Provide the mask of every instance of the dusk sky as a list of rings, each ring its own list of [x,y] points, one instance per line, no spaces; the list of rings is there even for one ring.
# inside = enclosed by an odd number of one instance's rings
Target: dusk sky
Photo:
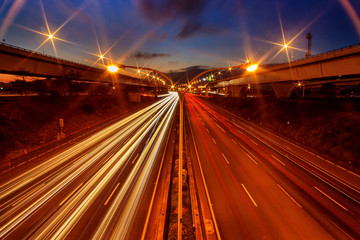
[[[40,52],[55,56],[51,41],[47,41],[43,47],[39,47],[47,37],[36,32],[48,33],[46,25],[47,20],[51,34],[59,28],[54,37],[54,42],[58,57],[91,65],[97,60],[101,51],[108,58],[118,63],[150,67],[162,71],[178,70],[192,66],[221,67],[241,64],[247,58],[264,63],[284,62],[287,58],[284,52],[274,57],[282,47],[273,43],[283,43],[280,18],[287,43],[298,34],[300,35],[289,45],[305,51],[293,50],[294,59],[304,57],[307,46],[305,34],[310,31],[313,35],[312,54],[320,53],[355,44],[360,43],[360,0],[224,0],[80,0],[2,0],[0,4],[0,38],[8,44]]]

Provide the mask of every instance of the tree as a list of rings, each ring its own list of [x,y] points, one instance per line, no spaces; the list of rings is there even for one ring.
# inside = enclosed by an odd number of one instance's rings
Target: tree
[[[35,80],[33,83],[33,85],[40,96],[43,96],[49,93],[49,88],[44,80]]]

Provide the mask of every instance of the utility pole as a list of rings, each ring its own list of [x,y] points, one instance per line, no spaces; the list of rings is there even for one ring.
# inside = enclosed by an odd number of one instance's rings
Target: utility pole
[[[306,54],[305,55],[306,59],[307,58],[311,56],[311,44],[312,36],[311,32],[307,32],[309,33],[306,33],[306,38],[308,41],[308,49]]]

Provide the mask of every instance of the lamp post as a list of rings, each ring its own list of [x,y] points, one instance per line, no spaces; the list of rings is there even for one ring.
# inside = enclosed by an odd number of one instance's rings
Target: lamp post
[[[107,65],[107,69],[111,74],[112,81],[113,87],[112,85],[113,93],[114,95],[116,90],[116,89],[115,85],[117,81],[116,80],[116,73],[118,72],[119,68],[118,66],[114,65],[109,65],[108,67]]]

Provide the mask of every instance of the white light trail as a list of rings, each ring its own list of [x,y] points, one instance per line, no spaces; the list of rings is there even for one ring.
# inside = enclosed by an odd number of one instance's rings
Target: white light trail
[[[163,143],[164,137],[169,130],[178,100],[178,93],[172,93],[156,103],[129,116],[93,135],[53,157],[38,166],[3,184],[0,189],[0,199],[3,199],[28,185],[31,181],[37,183],[30,188],[28,193],[18,194],[6,202],[7,205],[22,200],[0,216],[0,238],[5,237],[15,229],[28,217],[38,210],[55,195],[60,195],[62,190],[81,176],[87,170],[91,168],[96,169],[95,173],[86,177],[85,182],[78,186],[65,201],[61,200],[61,205],[54,214],[37,228],[32,237],[39,239],[48,238],[65,238],[77,224],[96,199],[119,171],[129,160],[135,151],[146,138],[152,133],[151,137],[141,153],[136,163],[131,165],[132,169],[125,183],[121,183],[119,192],[114,195],[114,199],[109,202],[110,207],[105,218],[114,220],[111,209],[118,208],[126,192],[131,191],[131,198],[134,202],[126,204],[126,210],[121,216],[121,220],[126,214],[126,219],[132,218],[137,208],[141,195],[137,193],[143,192],[156,159]],[[130,223],[123,220],[121,225],[117,224],[116,230],[113,234],[120,237],[124,235],[128,229]],[[100,229],[106,229],[103,233],[108,232],[107,225],[103,220]],[[108,161],[102,161],[104,157],[108,157]],[[43,177],[52,172],[47,178]],[[37,191],[30,190],[38,187]]]

